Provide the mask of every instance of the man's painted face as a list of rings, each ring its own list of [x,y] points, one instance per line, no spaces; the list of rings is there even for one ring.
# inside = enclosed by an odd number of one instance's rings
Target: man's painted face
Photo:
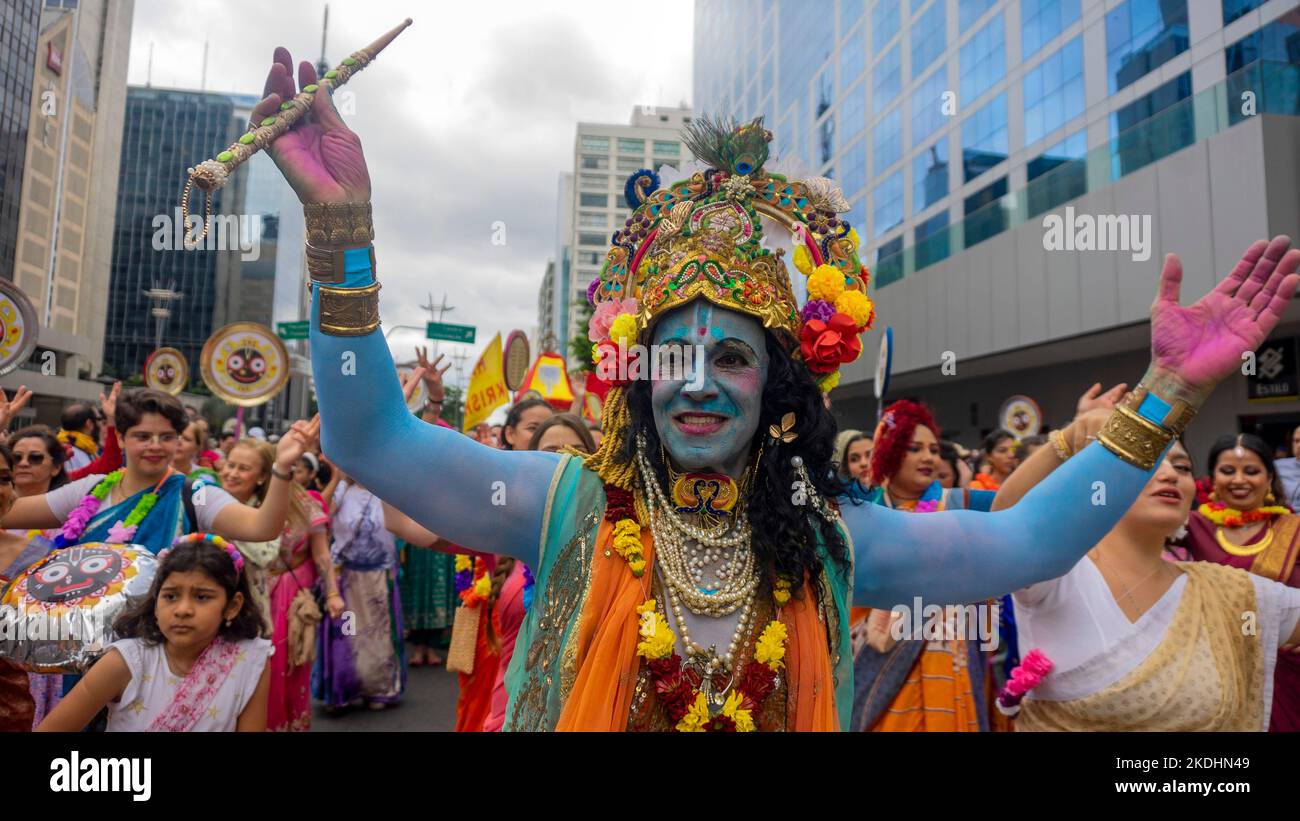
[[[762,400],[769,364],[763,329],[759,321],[743,314],[718,307],[705,300],[697,300],[666,313],[655,326],[652,343],[657,346],[684,345],[683,358],[687,365],[687,374],[663,374],[690,378],[654,380],[651,393],[654,421],[660,438],[677,467],[690,471],[716,471],[738,477],[747,460],[749,445],[760,424]],[[703,374],[695,374],[695,363],[702,363]],[[703,357],[691,350],[695,346],[703,346]]]

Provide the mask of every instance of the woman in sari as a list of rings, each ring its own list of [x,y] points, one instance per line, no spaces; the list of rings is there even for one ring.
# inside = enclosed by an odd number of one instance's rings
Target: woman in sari
[[[1052,664],[1051,670],[1021,704],[1016,723],[1017,731],[1262,731],[1269,726],[1270,708],[1281,695],[1274,685],[1274,669],[1281,664],[1279,650],[1300,643],[1300,590],[1243,570],[1211,562],[1177,562],[1164,559],[1165,547],[1185,523],[1196,492],[1192,460],[1180,441],[1174,443],[1142,493],[1108,534],[1064,576],[1025,587],[1014,594],[1022,645],[1040,651]],[[1066,438],[1035,454],[998,494],[995,509],[1014,502],[1031,486],[1071,456],[1079,444]],[[1094,412],[1076,421],[1090,436],[1105,423],[1106,412]],[[1250,614],[1252,629],[1244,629],[1243,614]]]
[[[1209,468],[1213,489],[1210,500],[1189,514],[1186,537],[1180,541],[1194,559],[1239,568],[1294,588],[1300,588],[1300,518],[1277,501],[1284,496],[1270,449],[1262,439],[1251,434],[1225,435],[1216,441],[1209,454]],[[1300,733],[1300,648],[1280,649],[1275,665],[1270,731]]]
[[[1011,433],[1000,428],[990,433],[983,441],[981,450],[983,459],[988,463],[987,472],[978,472],[970,483],[970,487],[975,490],[996,491],[1017,466],[1017,441]]]
[[[251,597],[268,617],[262,631],[273,639],[274,651],[269,663],[271,672],[267,719],[268,731],[307,731],[311,719],[310,682],[319,613],[311,591],[319,579],[324,579],[327,594],[326,605],[331,615],[340,615],[344,610],[330,558],[326,530],[327,517],[321,505],[294,483],[287,481],[290,490],[287,514],[279,537],[269,541],[240,540],[236,545],[245,559]],[[275,463],[273,446],[260,440],[244,439],[233,446],[223,464],[223,488],[248,507],[262,507],[271,480],[283,478],[273,473]]]
[[[1288,237],[1253,244],[1217,290],[1187,308],[1178,304],[1182,270],[1177,256],[1166,257],[1151,321],[1153,359],[1139,395],[1115,410],[1102,436],[1013,507],[993,515],[953,510],[919,516],[868,504],[831,505],[841,492],[830,463],[835,425],[824,401],[842,366],[861,354],[860,334],[874,319],[855,232],[836,215],[843,196],[826,180],[796,181],[766,170],[769,134],[759,121],[738,125],[695,119],[687,137],[703,168],[664,187],[652,172],[639,173],[625,190],[635,216],[619,233],[589,294],[607,324],[592,352],[616,383],[603,402],[602,445],[592,457],[491,449],[410,417],[379,322],[378,285],[370,259],[373,226],[364,152],[324,93],[267,149],[306,207],[309,241],[323,252],[312,267],[311,351],[327,450],[334,462],[426,528],[453,541],[522,560],[536,570],[537,592],[507,676],[507,729],[526,730],[830,731],[850,726],[853,692],[847,606],[893,607],[918,595],[937,603],[977,601],[1063,574],[1112,527],[1158,465],[1158,458],[1224,376],[1274,328],[1300,280]],[[275,117],[300,84],[316,86],[315,69],[278,48],[253,122]],[[814,298],[800,308],[781,254],[765,244],[798,242],[793,259]],[[660,346],[670,370],[625,368],[642,344]],[[1108,486],[1109,508],[1080,503],[1096,480]],[[508,492],[508,504],[492,506],[493,485]],[[439,476],[438,494],[411,477]],[[1061,535],[1045,545],[1038,536],[1049,529]]]
[[[958,635],[955,626],[960,607],[947,609],[934,627],[926,625],[935,638],[898,638],[911,620],[885,609],[854,608],[854,621],[859,637],[865,632],[865,646],[857,651],[854,672],[855,691],[854,726],[858,730],[916,732],[989,731],[992,687],[989,682],[989,653],[979,640]],[[944,489],[937,478],[940,462],[939,429],[927,407],[904,399],[887,408],[877,429],[870,469],[872,488],[867,497],[876,504],[911,513],[930,513],[950,509],[988,510],[996,494],[983,490]]]
[[[400,700],[406,681],[402,609],[397,583],[398,556],[394,536],[385,526],[382,502],[363,487],[344,476],[332,494],[331,521],[333,534],[332,559],[338,574],[338,586],[348,620],[331,616],[320,633],[318,697],[325,701],[327,709],[337,710],[362,701],[372,709],[381,709]]]

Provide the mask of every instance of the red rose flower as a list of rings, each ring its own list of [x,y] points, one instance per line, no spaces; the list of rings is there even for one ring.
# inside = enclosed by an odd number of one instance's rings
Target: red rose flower
[[[850,316],[837,312],[824,322],[815,318],[804,324],[800,336],[802,356],[809,369],[815,373],[829,373],[835,371],[841,364],[854,361],[861,354],[861,344],[855,324]]]
[[[771,693],[775,685],[775,673],[765,664],[751,660],[744,672],[741,685],[741,689],[745,695],[760,703]]]
[[[630,362],[624,364],[623,373],[620,374],[620,361],[624,356],[616,342],[606,338],[598,343],[597,348],[600,358],[596,366],[596,374],[603,381],[615,387],[623,387],[629,384]]]

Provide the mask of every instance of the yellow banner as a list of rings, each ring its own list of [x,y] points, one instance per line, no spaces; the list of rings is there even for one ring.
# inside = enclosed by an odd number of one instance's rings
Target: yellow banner
[[[473,430],[478,424],[486,420],[494,410],[508,401],[508,393],[505,383],[503,369],[502,340],[499,331],[478,360],[472,372],[465,403],[464,428],[466,432]]]

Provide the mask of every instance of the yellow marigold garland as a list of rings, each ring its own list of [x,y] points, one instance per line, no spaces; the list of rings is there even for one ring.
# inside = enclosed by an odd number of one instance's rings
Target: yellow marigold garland
[[[777,620],[772,620],[765,628],[756,643],[754,656],[755,660],[766,665],[775,672],[782,667],[788,633],[785,624]]]
[[[821,299],[833,305],[845,289],[844,284],[845,277],[841,270],[831,265],[824,264],[819,266],[808,279],[808,294],[810,299]]]
[[[837,311],[850,317],[858,327],[862,327],[868,324],[874,310],[873,302],[866,294],[856,290],[846,290],[836,298],[834,306]]]
[[[618,521],[615,526],[613,544],[615,551],[627,561],[628,565],[634,576],[639,577],[643,575],[646,565],[643,546],[641,540],[641,527],[636,521],[630,518],[626,518]]]
[[[636,650],[638,655],[649,660],[664,658],[672,654],[675,646],[675,636],[666,619],[657,609],[656,599],[649,599],[637,608],[640,622],[638,632],[642,640],[638,644]]]

